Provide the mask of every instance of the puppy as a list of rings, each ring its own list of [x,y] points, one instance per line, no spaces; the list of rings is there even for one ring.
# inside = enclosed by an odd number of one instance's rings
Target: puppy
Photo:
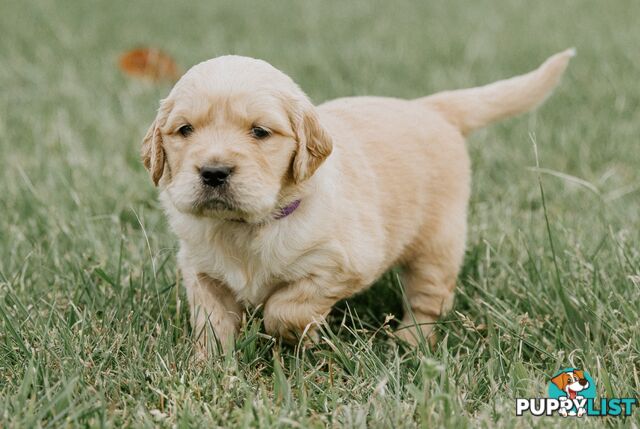
[[[266,332],[291,341],[320,324],[336,302],[364,290],[393,265],[402,266],[408,307],[397,335],[412,344],[430,335],[433,323],[451,307],[456,280],[465,249],[466,215],[470,189],[470,165],[464,138],[474,130],[498,120],[530,110],[542,102],[557,85],[574,51],[568,50],[555,55],[531,73],[481,87],[446,92],[411,100],[377,97],[353,97],[337,99],[316,107],[290,78],[264,61],[238,56],[223,56],[195,65],[179,81],[164,100],[142,143],[142,158],[160,192],[160,198],[171,227],[181,242],[178,259],[191,309],[191,322],[202,352],[221,345],[224,350],[231,346],[246,306],[262,305]]]

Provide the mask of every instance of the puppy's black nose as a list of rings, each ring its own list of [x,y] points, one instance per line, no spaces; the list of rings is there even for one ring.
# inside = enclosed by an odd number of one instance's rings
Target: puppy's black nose
[[[232,168],[227,166],[217,166],[204,166],[200,168],[200,175],[202,180],[205,185],[213,187],[217,187],[223,185],[228,179],[228,178],[232,172]]]
[[[581,379],[580,378],[579,383],[581,386],[584,386],[589,382],[585,379]]]

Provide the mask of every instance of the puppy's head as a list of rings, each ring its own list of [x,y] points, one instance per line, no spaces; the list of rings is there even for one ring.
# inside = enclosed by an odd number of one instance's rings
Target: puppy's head
[[[315,109],[306,96],[290,78],[263,61],[237,56],[224,56],[196,65],[184,75],[161,103],[157,116],[144,137],[142,148],[142,159],[155,184],[161,187],[175,207],[180,211],[196,215],[255,222],[263,220],[278,210],[281,205],[280,197],[284,190],[308,180],[332,151],[332,140],[319,122]]]

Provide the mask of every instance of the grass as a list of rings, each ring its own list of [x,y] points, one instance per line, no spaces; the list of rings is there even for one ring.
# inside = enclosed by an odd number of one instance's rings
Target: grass
[[[487,1],[219,2],[122,1],[2,2],[0,52],[0,187],[0,427],[390,427],[639,427],[640,411],[629,418],[589,419],[578,422],[552,418],[514,417],[515,397],[544,397],[549,377],[559,368],[573,365],[586,368],[597,381],[599,396],[640,396],[640,146],[639,26],[640,3],[632,1]],[[138,158],[138,146],[160,100],[170,88],[127,80],[115,67],[119,53],[140,43],[165,48],[186,66],[228,52],[264,58],[291,75],[316,102],[344,95],[372,94],[414,97],[442,89],[476,85],[530,70],[552,53],[573,45],[579,50],[559,90],[538,112],[479,131],[468,142],[475,169],[468,246],[454,310],[437,328],[441,341],[435,350],[404,350],[389,340],[387,314],[400,314],[400,285],[392,271],[366,293],[338,305],[320,344],[311,348],[283,348],[263,335],[259,315],[252,316],[241,334],[235,354],[198,366],[193,364],[188,312],[175,269],[176,239],[168,232],[154,189]]]

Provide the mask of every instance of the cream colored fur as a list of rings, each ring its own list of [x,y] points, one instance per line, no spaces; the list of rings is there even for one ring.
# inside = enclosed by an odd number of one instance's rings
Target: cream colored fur
[[[393,265],[402,265],[409,306],[397,335],[411,343],[430,335],[433,323],[452,306],[453,293],[465,246],[467,201],[470,187],[470,165],[463,136],[491,122],[532,109],[543,101],[558,83],[574,51],[569,50],[555,55],[531,73],[478,88],[444,92],[415,100],[375,97],[342,98],[314,107],[291,79],[263,61],[237,56],[220,57],[195,66],[182,77],[165,100],[143,143],[143,160],[161,191],[161,199],[171,226],[180,241],[179,262],[191,308],[192,324],[202,350],[206,351],[213,333],[227,349],[240,325],[245,307],[262,305],[266,332],[291,341],[316,323],[321,323],[337,301],[362,291]],[[197,170],[205,164],[225,164],[234,168],[228,187],[221,191],[205,190]],[[279,209],[300,198],[300,207],[286,218],[276,219]],[[258,140],[250,134],[255,125],[271,130],[269,138]],[[187,137],[180,136],[178,129],[188,123],[195,131]]]

